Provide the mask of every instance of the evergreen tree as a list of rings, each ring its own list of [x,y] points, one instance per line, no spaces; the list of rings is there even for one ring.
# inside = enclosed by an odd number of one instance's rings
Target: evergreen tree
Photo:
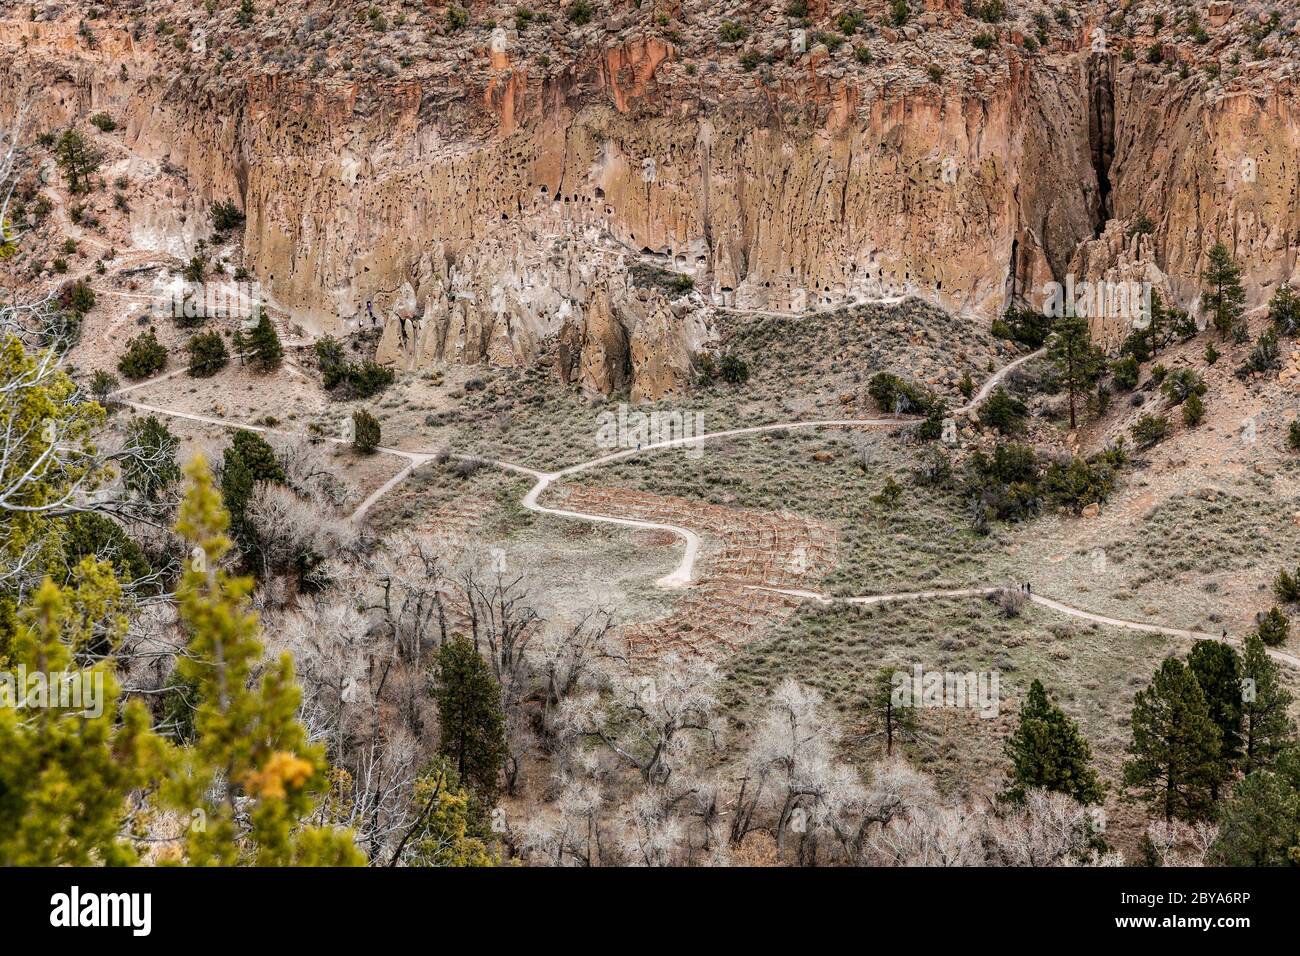
[[[230,516],[230,526],[235,539],[247,554],[255,545],[245,521],[245,512],[255,484],[260,481],[283,482],[285,477],[283,469],[272,448],[259,434],[245,430],[235,432],[231,445],[224,451],[221,486],[223,503]]]
[[[899,706],[894,699],[895,676],[903,673],[894,668],[883,668],[878,671],[867,699],[865,708],[868,721],[885,740],[885,751],[887,756],[893,756],[894,740],[915,740],[918,732],[918,712],[915,706]],[[904,673],[903,679],[911,680]]]
[[[185,652],[177,657],[177,675],[195,687],[194,743],[182,751],[181,767],[163,787],[164,802],[202,824],[190,826],[185,836],[184,861],[192,865],[360,865],[364,860],[347,831],[301,825],[316,807],[313,792],[323,784],[326,767],[321,749],[308,743],[306,732],[296,718],[301,694],[293,678],[292,658],[287,654],[263,663],[257,616],[247,609],[251,580],[231,577],[220,565],[231,544],[224,534],[229,523],[205,461],[198,456],[185,469],[190,484],[179,511],[176,530],[190,554],[177,594],[180,620],[190,637]]]
[[[1216,243],[1209,252],[1209,263],[1202,275],[1202,282],[1210,288],[1204,293],[1202,306],[1223,340],[1230,338],[1238,342],[1244,341],[1245,332],[1244,313],[1245,293],[1240,280],[1241,270],[1235,263],[1227,249],[1222,243]]]
[[[1105,354],[1092,343],[1087,319],[1080,316],[1068,316],[1057,320],[1048,341],[1048,356],[1055,366],[1059,378],[1069,393],[1070,429],[1076,428],[1076,405],[1078,396],[1092,387],[1105,371]]]
[[[0,691],[0,866],[61,866],[126,865],[137,861],[136,851],[124,837],[131,815],[130,796],[158,776],[167,754],[162,743],[148,731],[148,713],[138,700],[122,705],[119,685],[107,661],[79,669],[72,650],[89,643],[93,630],[107,628],[115,642],[126,629],[119,612],[120,586],[107,566],[88,557],[78,566],[75,587],[58,587],[47,577],[36,591],[30,605],[20,612],[10,660],[14,667],[25,667],[27,674],[72,675],[84,692],[99,687],[97,706],[84,696],[80,707],[17,706]],[[27,698],[28,687],[15,687],[13,692]]]
[[[1257,770],[1238,781],[1219,810],[1219,833],[1211,852],[1211,859],[1215,864],[1233,866],[1300,866],[1300,752],[1293,745],[1280,754],[1274,768]]]
[[[417,808],[415,823],[405,835],[394,854],[394,859],[403,859],[407,865],[423,866],[478,867],[500,865],[500,859],[494,848],[481,814],[476,814],[473,794],[461,787],[456,774],[444,756],[434,760],[434,765],[415,782],[412,804]]]
[[[1220,731],[1221,748],[1220,752],[1226,766],[1231,767],[1240,756],[1242,711],[1241,658],[1229,644],[1213,640],[1197,640],[1188,656],[1188,666],[1195,677],[1205,697],[1209,715]]]
[[[458,779],[472,788],[478,799],[477,809],[485,810],[495,804],[502,769],[508,753],[500,688],[487,663],[467,638],[457,637],[444,644],[439,650],[435,664],[435,694],[441,725],[440,752],[450,761]]]
[[[1145,337],[1148,352],[1151,358],[1157,357],[1159,347],[1163,344],[1169,317],[1159,291],[1152,289],[1151,294],[1151,302],[1148,326]]]
[[[1028,411],[1027,406],[999,385],[988,396],[978,410],[977,414],[981,424],[994,429],[1004,435],[1013,435],[1021,431]]]
[[[236,328],[232,334],[231,341],[231,348],[234,353],[239,359],[241,367],[245,365],[246,357],[249,347],[248,340],[241,328]]]
[[[1148,687],[1136,694],[1131,721],[1133,739],[1128,749],[1131,759],[1124,764],[1123,773],[1125,783],[1143,794],[1150,804],[1169,821],[1174,819],[1195,820],[1205,818],[1211,807],[1211,789],[1223,779],[1220,732],[1210,715],[1204,694],[1193,672],[1176,658],[1168,658],[1161,664]]]
[[[248,343],[252,366],[262,371],[270,371],[279,367],[283,359],[283,349],[277,333],[266,311],[262,309],[257,324],[251,332]]]
[[[227,364],[228,356],[224,341],[219,333],[214,331],[209,333],[200,333],[193,336],[186,345],[190,355],[188,371],[192,377],[209,377],[216,374]]]
[[[94,444],[93,435],[106,418],[104,408],[94,401],[81,401],[78,387],[62,370],[50,369],[48,355],[29,354],[16,334],[0,335],[0,429],[13,437],[5,454],[0,456],[0,488],[4,489],[6,507],[0,511],[0,597],[0,669],[7,664],[17,623],[17,611],[47,574],[61,584],[66,576],[63,541],[66,522],[45,508],[75,496],[78,490],[93,490],[110,476]]]
[[[81,193],[89,191],[91,184],[90,178],[99,168],[102,162],[103,154],[76,129],[68,129],[60,137],[55,148],[56,161],[67,177],[71,193]]]
[[[128,425],[126,447],[128,454],[121,459],[120,465],[125,486],[148,501],[157,501],[167,489],[182,477],[176,457],[179,440],[157,416],[150,415],[134,420]]]
[[[1016,802],[1022,801],[1026,790],[1036,788],[1065,793],[1081,803],[1092,804],[1101,802],[1103,791],[1095,772],[1090,766],[1091,752],[1077,725],[1057,706],[1049,701],[1042,683],[1035,678],[1020,709],[1018,726],[1006,743],[1005,750],[1013,765],[1010,786],[1005,796]]]
[[[1241,664],[1242,682],[1242,767],[1247,773],[1271,765],[1280,748],[1294,735],[1295,727],[1289,713],[1293,697],[1282,685],[1277,662],[1270,657],[1259,635],[1252,634],[1245,637]]]
[[[1256,632],[1261,640],[1268,646],[1276,647],[1282,645],[1288,636],[1289,628],[1289,621],[1285,614],[1277,607],[1273,607],[1266,613],[1258,617]]]
[[[1277,333],[1281,335],[1295,335],[1300,332],[1300,298],[1287,282],[1283,282],[1270,299],[1268,315]]]
[[[167,349],[157,339],[154,331],[151,327],[143,333],[130,339],[125,350],[118,363],[118,369],[127,379],[138,380],[159,373],[166,367],[167,357]]]
[[[358,452],[371,455],[381,442],[381,426],[376,418],[364,409],[358,409],[353,414],[353,446]]]

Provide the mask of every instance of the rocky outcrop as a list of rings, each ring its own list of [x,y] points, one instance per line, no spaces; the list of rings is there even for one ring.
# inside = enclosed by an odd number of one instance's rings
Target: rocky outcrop
[[[45,127],[105,108],[125,123],[125,139],[136,153],[184,172],[193,204],[175,215],[182,240],[202,233],[193,226],[211,200],[237,196],[247,213],[243,257],[278,305],[309,331],[340,333],[381,321],[380,360],[410,368],[431,362],[527,362],[555,340],[561,374],[593,391],[661,395],[682,383],[700,316],[641,297],[626,283],[627,264],[637,257],[694,279],[694,304],[790,312],[912,293],[980,322],[1014,301],[1031,301],[1075,267],[1096,274],[1156,271],[1173,301],[1193,308],[1207,248],[1224,240],[1241,262],[1252,306],[1295,271],[1300,120],[1293,90],[1281,80],[1239,93],[1095,46],[1091,27],[1033,58],[1015,45],[972,53],[962,82],[900,83],[897,70],[849,67],[853,51],[819,45],[800,55],[780,32],[758,48],[783,66],[766,79],[752,71],[686,81],[678,45],[644,34],[581,47],[562,68],[538,69],[513,31],[498,30],[458,54],[462,70],[368,82],[260,73],[229,77],[205,69],[169,75],[154,37],[101,28],[95,50],[77,42],[75,23],[1,22],[0,38],[19,43]],[[915,21],[928,32],[966,27],[957,3],[935,2]],[[1155,229],[1135,260],[1109,223],[1129,224],[1142,214]],[[946,51],[910,25],[880,30],[881,39]],[[0,111],[10,111],[29,88],[0,79]],[[1165,45],[1179,57],[1196,55],[1179,41]]]

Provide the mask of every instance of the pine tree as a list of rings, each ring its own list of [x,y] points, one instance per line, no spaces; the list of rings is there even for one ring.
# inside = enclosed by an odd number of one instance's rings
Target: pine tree
[[[868,721],[885,740],[885,751],[887,756],[893,756],[894,740],[915,740],[918,732],[918,712],[915,706],[900,706],[895,702],[894,693],[896,678],[901,672],[893,668],[882,668],[877,674],[866,702],[866,714]],[[908,679],[905,674],[902,679]]]
[[[1244,340],[1245,328],[1243,317],[1244,311],[1245,293],[1240,280],[1241,270],[1235,263],[1227,249],[1222,243],[1216,243],[1209,252],[1209,263],[1202,275],[1202,280],[1209,288],[1204,294],[1202,306],[1224,341],[1230,337],[1239,342]]]
[[[1277,607],[1273,607],[1269,611],[1258,618],[1256,632],[1261,640],[1268,646],[1276,647],[1282,645],[1288,636],[1289,628],[1289,621],[1285,614]]]
[[[1296,732],[1289,711],[1293,696],[1281,684],[1278,663],[1270,657],[1259,635],[1252,634],[1245,637],[1241,668],[1243,682],[1242,697],[1242,767],[1247,773],[1271,765],[1278,751]]]
[[[1005,797],[1015,802],[1023,801],[1026,789],[1038,788],[1064,793],[1084,804],[1100,803],[1104,791],[1090,765],[1091,749],[1076,725],[1059,707],[1049,701],[1042,683],[1035,678],[1020,709],[1018,726],[1006,743],[1005,750],[1013,765],[1011,782]]]
[[[1174,819],[1195,820],[1204,818],[1212,807],[1210,789],[1223,779],[1220,731],[1210,716],[1204,693],[1191,670],[1175,657],[1164,660],[1148,687],[1136,694],[1131,721],[1133,739],[1128,749],[1131,759],[1124,764],[1123,775],[1126,785],[1143,793],[1148,802],[1170,822]]]
[[[478,810],[483,811],[495,804],[502,769],[508,753],[500,688],[488,665],[467,638],[457,636],[440,647],[435,664],[435,693],[441,724],[440,751],[451,763],[458,778],[474,791],[478,799]]]
[[[1279,758],[1277,770],[1257,770],[1236,783],[1231,793],[1218,810],[1219,833],[1211,852],[1211,859],[1215,864],[1231,866],[1294,866],[1300,864],[1300,760],[1293,746]]]
[[[36,591],[30,605],[20,612],[11,661],[15,671],[21,666],[27,675],[68,676],[84,691],[80,707],[19,706],[0,689],[0,866],[59,866],[124,865],[136,862],[136,850],[123,836],[131,816],[130,796],[160,774],[166,760],[166,747],[150,733],[148,713],[138,700],[121,705],[119,684],[110,665],[103,660],[91,667],[77,667],[72,650],[89,643],[93,631],[107,629],[114,641],[125,631],[125,621],[119,616],[120,586],[107,566],[88,557],[77,568],[75,587],[58,587],[47,577]],[[13,692],[28,702],[29,686],[14,686]]]
[[[364,860],[347,831],[301,825],[316,807],[313,792],[323,785],[326,767],[321,749],[308,743],[306,732],[296,718],[301,694],[293,678],[292,658],[287,654],[263,664],[257,617],[247,609],[251,580],[231,577],[220,565],[231,544],[225,533],[229,522],[203,457],[196,457],[185,469],[190,485],[179,511],[175,531],[191,552],[177,592],[180,620],[190,637],[185,652],[177,658],[177,674],[195,687],[194,743],[184,750],[180,770],[167,783],[162,794],[167,804],[198,821],[185,835],[184,861],[192,865],[360,865]]]
[[[257,324],[251,332],[248,343],[252,366],[262,371],[270,371],[279,367],[283,359],[283,349],[277,333],[266,311],[262,309]]]
[[[43,509],[74,496],[77,489],[92,490],[108,478],[108,472],[92,438],[105,419],[105,410],[95,401],[79,401],[79,387],[62,371],[52,367],[49,353],[29,354],[16,334],[0,336],[0,429],[12,437],[6,454],[0,456],[0,483],[7,507],[0,511],[0,566],[6,573],[0,575],[0,668],[8,662],[19,607],[46,575],[64,581],[64,520]]]
[[[200,333],[193,336],[186,345],[190,355],[189,374],[194,377],[211,377],[227,365],[228,355],[224,341],[219,332],[214,331],[209,333]]]
[[[1076,406],[1078,394],[1088,391],[1105,370],[1105,354],[1092,343],[1087,318],[1080,316],[1067,316],[1058,320],[1048,341],[1048,356],[1055,365],[1059,378],[1069,392],[1070,426],[1072,430],[1076,427]]]
[[[1223,642],[1212,640],[1197,640],[1188,656],[1188,666],[1195,677],[1205,697],[1209,715],[1220,731],[1221,746],[1220,753],[1227,766],[1231,766],[1240,756],[1242,712],[1241,660],[1235,649]]]
[[[249,348],[248,340],[241,328],[236,328],[232,334],[231,339],[231,348],[234,353],[239,359],[241,367],[245,365],[247,352]]]
[[[102,153],[77,130],[68,128],[60,137],[55,148],[55,153],[58,164],[68,178],[70,190],[74,193],[88,192],[90,187],[90,178],[99,168],[102,162]]]
[[[500,860],[482,823],[481,815],[475,814],[473,794],[461,787],[456,774],[445,757],[439,757],[415,783],[412,803],[416,810],[416,821],[404,836],[393,855],[394,861],[401,859],[408,865],[424,866],[479,867],[500,865]]]
[[[175,456],[180,441],[157,416],[150,415],[132,421],[128,426],[126,447],[130,453],[120,461],[124,485],[148,501],[157,501],[166,490],[181,478],[181,472]]]
[[[1296,335],[1300,330],[1300,298],[1287,282],[1282,282],[1270,300],[1268,314],[1276,332],[1281,335]]]
[[[283,482],[285,476],[281,465],[270,445],[258,434],[242,429],[234,435],[231,445],[226,448],[223,457],[222,480],[222,501],[229,514],[231,531],[235,539],[247,553],[254,545],[245,522],[245,513],[255,482]]]
[[[379,421],[365,409],[359,409],[353,412],[353,447],[362,454],[372,454],[381,442],[381,427]]]

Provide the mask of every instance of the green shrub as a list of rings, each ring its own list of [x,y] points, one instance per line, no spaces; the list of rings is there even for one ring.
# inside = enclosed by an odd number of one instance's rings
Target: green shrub
[[[84,280],[78,280],[61,290],[59,297],[60,307],[83,316],[95,306],[97,300],[95,292]]]
[[[217,331],[195,334],[186,345],[190,355],[189,374],[194,377],[209,377],[216,374],[228,363],[228,353],[223,338]]]
[[[837,33],[833,33],[820,31],[812,35],[812,40],[814,44],[820,44],[825,46],[829,52],[833,53],[842,45],[846,42],[844,37]]]
[[[972,43],[975,48],[986,51],[992,49],[997,43],[997,36],[991,31],[982,31],[974,36]]]
[[[846,36],[853,36],[862,26],[864,17],[860,12],[854,11],[844,11],[836,18],[835,23],[837,29]]]
[[[935,396],[923,387],[888,372],[878,372],[868,382],[868,393],[882,411],[894,414],[929,415],[936,406]]]
[[[891,0],[890,11],[890,20],[895,27],[900,27],[906,24],[910,18],[911,14],[910,4],[907,0]]]
[[[124,377],[133,380],[143,379],[160,372],[166,367],[167,351],[158,341],[152,328],[128,341],[125,351],[118,363],[118,369]]]
[[[749,380],[749,368],[745,361],[734,355],[727,354],[722,356],[718,368],[720,378],[725,382],[735,385],[743,384]]]
[[[889,475],[880,490],[872,499],[876,503],[891,508],[901,499],[904,489],[893,477]]]
[[[380,444],[381,440],[381,426],[377,419],[367,411],[363,409],[355,410],[352,417],[353,427],[353,436],[352,445],[358,452],[371,455]]]
[[[719,29],[719,34],[720,38],[723,42],[732,43],[743,41],[749,34],[749,29],[745,25],[729,21],[724,21]]]
[[[1184,423],[1190,427],[1194,427],[1200,424],[1205,414],[1204,404],[1199,394],[1193,393],[1187,397],[1182,406],[1182,418]]]
[[[1267,613],[1259,615],[1257,621],[1257,634],[1265,645],[1276,647],[1285,643],[1289,630],[1289,621],[1286,615],[1277,607],[1273,607]]]
[[[568,20],[576,25],[581,26],[590,22],[594,15],[594,9],[591,3],[586,0],[574,0],[567,9],[566,14]]]
[[[315,349],[324,387],[334,393],[334,397],[341,399],[370,398],[386,389],[396,380],[395,372],[368,359],[358,363],[347,362],[341,343],[332,337],[326,335],[315,344]]]
[[[220,234],[239,227],[245,220],[245,215],[232,200],[214,202],[211,211],[214,230]]]
[[[1242,365],[1234,372],[1238,379],[1244,380],[1251,374],[1262,374],[1282,368],[1282,363],[1276,331],[1270,329],[1262,334]]]
[[[1137,359],[1130,355],[1115,361],[1111,367],[1115,387],[1122,390],[1129,391],[1136,387],[1140,373],[1140,367]]]
[[[448,7],[447,14],[447,21],[451,30],[459,31],[469,24],[469,15],[467,11],[458,5],[454,4]]]
[[[1105,459],[1087,459],[1076,457],[1067,462],[1053,462],[1044,472],[1039,486],[1042,494],[1047,500],[1080,513],[1086,505],[1104,502],[1113,490],[1115,479],[1115,469]]]
[[[1268,316],[1278,334],[1291,336],[1300,332],[1300,298],[1288,283],[1284,282],[1270,299]]]
[[[1161,392],[1174,405],[1183,404],[1190,396],[1200,396],[1205,394],[1207,387],[1202,377],[1195,370],[1188,368],[1179,368],[1165,375],[1161,384]]]
[[[972,0],[967,4],[969,15],[988,23],[998,23],[1004,20],[1006,16],[1006,9],[1005,0]]]
[[[1036,452],[1030,446],[1008,443],[998,445],[991,457],[981,450],[976,451],[967,462],[961,485],[961,492],[968,502],[974,529],[985,534],[989,520],[1020,520],[1038,513],[1040,500],[1037,486],[1040,474]]]
[[[1169,420],[1164,416],[1147,413],[1140,416],[1131,429],[1134,440],[1137,447],[1144,450],[1150,448],[1167,438],[1172,430]]]
[[[995,336],[1016,341],[1033,349],[1041,348],[1051,331],[1052,319],[1041,312],[1033,309],[1019,309],[1009,306],[1000,319],[995,320],[992,327],[992,332]]]
[[[1014,435],[1022,430],[1028,409],[1024,403],[1009,393],[1002,387],[998,385],[979,408],[978,415],[979,420],[984,426],[993,428],[1003,435]]]
[[[90,393],[99,404],[106,406],[110,403],[110,396],[119,388],[120,383],[117,377],[107,370],[99,369],[93,375],[90,382]]]
[[[108,133],[112,132],[118,128],[117,122],[108,113],[100,112],[90,117],[89,122],[100,130],[101,132]]]
[[[1286,605],[1300,602],[1300,582],[1297,577],[1286,570],[1281,569],[1274,581],[1274,593],[1278,600]]]

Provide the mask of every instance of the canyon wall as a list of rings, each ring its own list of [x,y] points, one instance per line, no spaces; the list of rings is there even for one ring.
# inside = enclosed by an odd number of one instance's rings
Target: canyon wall
[[[0,89],[0,110],[30,98],[37,129],[56,127],[87,111],[107,109],[123,122],[129,148],[183,173],[187,189],[149,229],[197,239],[209,202],[235,196],[246,211],[244,261],[292,320],[310,332],[343,333],[371,322],[385,324],[381,359],[413,367],[435,361],[526,363],[548,339],[561,344],[560,373],[597,392],[628,387],[636,398],[656,398],[682,387],[692,352],[709,334],[690,303],[790,312],[912,293],[984,322],[1015,298],[1036,303],[1045,284],[1074,267],[1095,277],[1151,273],[1177,302],[1194,306],[1207,248],[1222,239],[1242,263],[1252,305],[1295,271],[1300,125],[1291,91],[1212,98],[1168,71],[1158,77],[1086,46],[1033,63],[1010,53],[1006,81],[988,89],[866,87],[821,69],[824,47],[809,55],[805,80],[768,87],[756,79],[715,99],[656,80],[676,50],[654,39],[596,51],[559,74],[534,78],[497,35],[455,86],[399,80],[362,84],[254,75],[241,78],[164,71],[144,41],[111,31],[93,52],[77,44],[72,25],[2,21],[0,45],[12,68]],[[637,260],[691,276],[698,295],[680,299],[632,286],[627,266]],[[1112,216],[1125,223],[1142,213],[1155,228],[1140,244],[1105,223]]]

